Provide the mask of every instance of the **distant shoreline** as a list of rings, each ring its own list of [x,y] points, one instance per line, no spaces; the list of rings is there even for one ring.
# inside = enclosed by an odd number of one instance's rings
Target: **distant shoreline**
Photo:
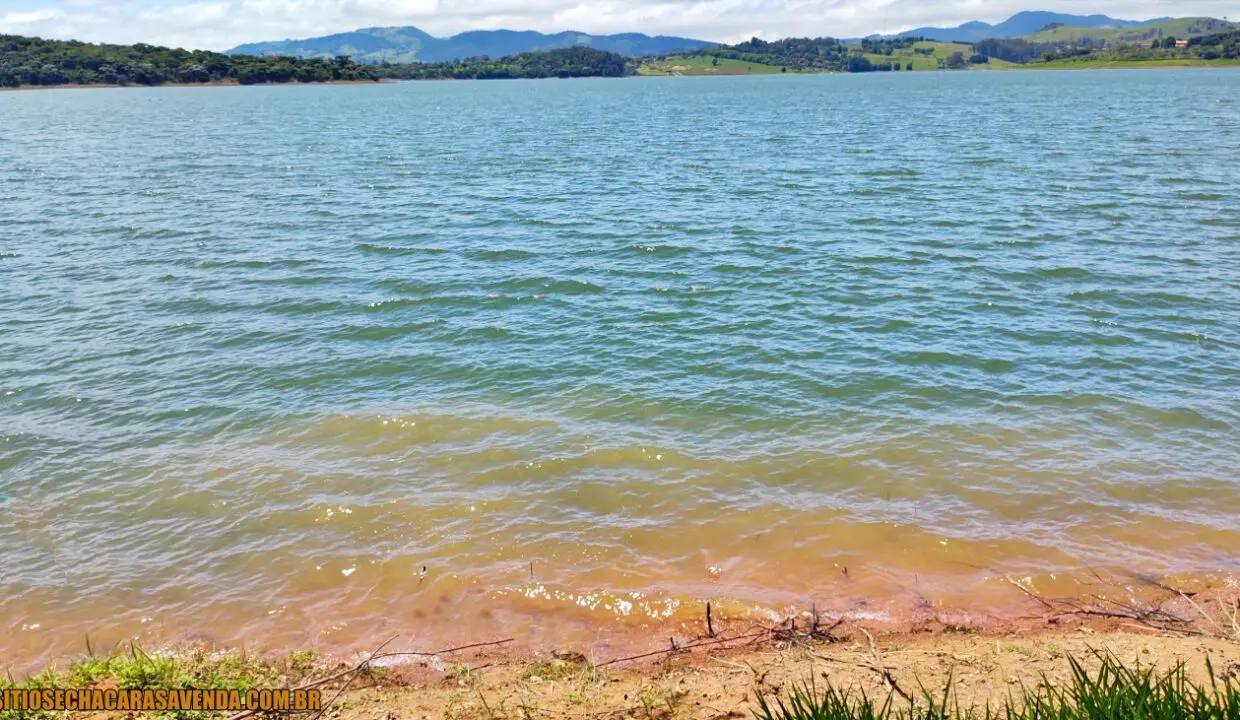
[[[15,87],[0,87],[0,92],[20,92],[46,90],[185,88],[374,85],[433,82],[492,82],[515,79],[562,80],[689,77],[744,77],[822,75],[867,75],[876,73],[855,73],[810,70],[781,73],[745,72],[691,73],[674,74],[642,73],[620,77],[604,76],[592,76],[577,78],[439,78],[413,79],[381,78],[377,80],[337,80],[317,82],[297,82],[244,84],[236,81],[215,81],[203,83],[164,83],[157,85],[129,84],[124,85],[102,83],[94,84],[26,85]],[[913,73],[919,75],[946,73],[977,72],[1122,70],[1217,69],[1240,69],[1240,59],[1192,62],[1159,61],[1051,63],[1032,65],[1016,65],[1000,67],[978,67],[967,70],[922,70]]]
[[[132,84],[110,84],[106,83],[88,84],[24,85],[13,87],[0,87],[0,92],[17,92],[47,90],[102,89],[127,89],[241,87],[288,86],[354,85],[375,85],[396,83],[402,81],[391,79],[380,79],[378,80],[340,80],[317,82],[298,82],[245,84],[234,81],[215,81],[203,83],[164,83],[156,85]]]

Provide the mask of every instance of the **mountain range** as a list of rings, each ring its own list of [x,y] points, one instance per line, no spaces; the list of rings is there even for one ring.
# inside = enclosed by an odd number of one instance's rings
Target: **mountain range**
[[[580,45],[632,57],[651,56],[711,47],[718,43],[686,38],[629,33],[608,35],[593,35],[571,31],[548,34],[532,31],[490,30],[469,31],[445,38],[437,38],[415,27],[366,27],[355,31],[305,39],[243,44],[227,51],[228,55],[283,55],[312,58],[348,56],[365,63],[439,62],[486,55],[495,58],[533,51],[543,51]]]
[[[1061,24],[1065,26],[1104,29],[1119,29],[1136,27],[1169,19],[1163,18],[1139,21],[1117,19],[1102,15],[1076,15],[1042,11],[1023,11],[996,25],[978,21],[968,22],[953,28],[924,27],[900,33],[895,37],[918,36],[945,42],[973,42],[994,38],[1011,38],[1035,33],[1053,24]]]
[[[399,27],[374,27],[319,37],[244,44],[227,51],[231,55],[283,55],[312,58],[347,56],[364,63],[440,62],[485,55],[495,58],[533,51],[542,51],[582,45],[631,57],[664,55],[714,46],[718,43],[698,39],[630,33],[607,35],[593,35],[572,31],[547,34],[534,31],[490,30],[469,31],[445,38],[435,37],[413,26]],[[1019,37],[1036,33],[1050,26],[1114,30],[1140,27],[1168,20],[1164,18],[1140,21],[1118,19],[1103,15],[1076,15],[1044,11],[1023,11],[998,24],[975,21],[949,28],[923,27],[900,33],[894,37],[919,36],[946,42],[975,42],[986,39]]]

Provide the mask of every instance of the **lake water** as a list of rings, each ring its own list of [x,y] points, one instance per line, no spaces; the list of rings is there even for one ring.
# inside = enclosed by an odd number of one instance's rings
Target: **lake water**
[[[518,635],[539,644],[612,642],[612,635],[700,616],[706,598],[733,614],[809,606],[876,617],[914,611],[990,613],[1021,605],[1007,575],[1049,593],[1072,592],[1089,570],[1235,582],[1240,539],[1240,71],[1170,70],[431,83],[364,86],[53,91],[0,93],[0,588],[5,658],[47,659],[137,634],[152,640],[194,637],[247,646],[354,648],[400,632],[405,644]]]

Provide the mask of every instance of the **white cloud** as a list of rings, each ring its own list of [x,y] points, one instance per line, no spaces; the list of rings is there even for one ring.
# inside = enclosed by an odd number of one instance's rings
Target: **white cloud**
[[[31,25],[49,22],[55,20],[60,14],[59,10],[48,8],[27,12],[10,12],[0,17],[0,28],[11,26]]]
[[[1240,19],[1240,0],[644,0],[0,0],[0,33],[125,43],[144,42],[163,45],[222,50],[244,42],[321,35],[377,25],[414,25],[439,36],[471,29],[495,28],[674,34],[728,42],[756,35],[766,38],[813,35],[851,36],[903,30],[924,25],[954,25],[971,20],[997,22],[1022,9],[1047,9],[1076,13],[1101,13],[1135,20],[1163,16],[1204,15]],[[2,6],[20,2],[22,7],[5,13]]]

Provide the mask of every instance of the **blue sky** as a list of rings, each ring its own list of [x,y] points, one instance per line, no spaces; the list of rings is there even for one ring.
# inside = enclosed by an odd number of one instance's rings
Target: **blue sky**
[[[578,30],[594,33],[636,31],[651,34],[675,34],[722,41],[733,41],[757,35],[768,39],[796,35],[860,36],[874,32],[892,32],[924,25],[954,25],[973,19],[995,22],[1023,9],[1044,9],[1083,14],[1100,13],[1127,19],[1199,15],[1240,19],[1240,0],[553,0],[0,0],[0,32],[101,42],[139,42],[182,47],[223,50],[244,42],[313,36],[377,25],[415,25],[438,36],[478,28],[534,29],[543,31]]]

